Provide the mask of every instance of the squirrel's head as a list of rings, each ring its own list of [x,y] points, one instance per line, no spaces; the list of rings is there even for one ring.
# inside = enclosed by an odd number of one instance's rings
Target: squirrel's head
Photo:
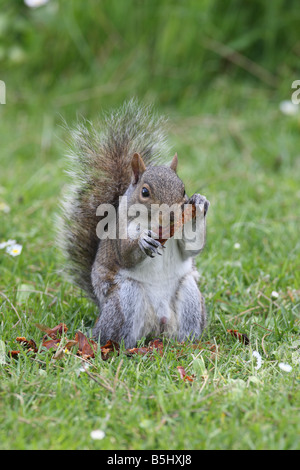
[[[176,204],[181,205],[187,202],[187,197],[185,192],[185,188],[183,183],[176,173],[178,162],[177,152],[174,156],[170,166],[152,166],[146,167],[142,158],[138,153],[134,153],[132,160],[131,201],[135,203],[139,203],[149,207],[153,204],[157,204],[159,205],[166,204],[169,206]]]

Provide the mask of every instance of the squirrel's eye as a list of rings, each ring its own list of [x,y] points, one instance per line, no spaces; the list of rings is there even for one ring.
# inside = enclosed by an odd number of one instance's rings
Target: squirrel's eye
[[[183,193],[183,197],[185,197],[186,193],[184,188]]]
[[[149,190],[145,187],[143,187],[142,190],[142,196],[145,197],[145,198],[150,196],[150,194]]]

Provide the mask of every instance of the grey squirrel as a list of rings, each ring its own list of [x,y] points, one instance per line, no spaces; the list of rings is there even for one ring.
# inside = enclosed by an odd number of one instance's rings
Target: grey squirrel
[[[206,315],[204,299],[197,286],[198,274],[193,260],[205,245],[205,221],[209,203],[203,195],[195,194],[190,198],[186,195],[184,185],[176,172],[178,159],[176,153],[170,165],[163,163],[169,152],[166,146],[164,119],[154,116],[151,107],[140,106],[134,99],[104,118],[98,127],[82,122],[72,133],[73,148],[71,154],[71,175],[73,182],[67,198],[63,204],[60,235],[61,245],[67,258],[66,265],[75,283],[84,290],[99,308],[100,314],[93,329],[93,336],[103,344],[110,340],[124,344],[126,348],[134,347],[141,337],[163,335],[182,341],[200,337],[206,324]],[[98,221],[97,210],[103,204],[110,204],[116,211],[116,226],[120,225],[121,203],[125,197],[127,202],[127,212],[136,203],[147,209],[150,221],[150,208],[152,204],[182,207],[188,203],[202,208],[201,245],[194,249],[187,249],[184,224],[182,239],[171,236],[163,245],[158,234],[147,227],[138,227],[136,237],[98,239],[97,230]],[[133,221],[129,216],[128,223]]]

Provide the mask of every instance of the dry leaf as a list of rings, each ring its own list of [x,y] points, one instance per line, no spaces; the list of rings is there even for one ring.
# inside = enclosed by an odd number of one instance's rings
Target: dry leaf
[[[161,356],[163,355],[163,341],[159,338],[153,339],[155,340],[150,341],[148,347],[143,347],[126,349],[125,353],[128,355],[137,354],[144,355],[148,353],[152,353],[156,349]]]
[[[56,350],[61,340],[59,339],[51,339],[49,340],[44,340],[42,344],[42,346],[46,348],[48,350],[52,348]]]
[[[62,334],[67,332],[69,330],[68,329],[64,323],[61,323],[54,327],[55,328],[50,328],[42,324],[36,323],[35,326],[42,331],[46,333],[46,335],[44,338],[45,340],[47,336],[53,339],[57,339],[59,337],[57,336],[62,336]]]
[[[13,358],[17,358],[20,352],[20,350],[11,350],[13,351],[9,351],[8,354],[9,356]]]
[[[109,356],[110,353],[116,351],[118,352],[120,348],[119,349],[119,344],[111,340],[109,340],[105,345],[101,347],[101,356],[103,360],[107,360]]]
[[[126,349],[125,353],[128,355],[137,354],[144,355],[148,353],[149,352],[149,348],[145,347],[141,347],[139,348],[134,348]]]
[[[78,343],[78,349],[77,354],[81,356],[85,359],[87,359],[94,358],[97,351],[97,343],[91,339],[88,339],[82,332],[78,331],[75,336],[75,341],[79,342]]]
[[[227,332],[238,339],[240,342],[246,345],[247,345],[251,342],[250,341],[247,335],[243,333],[238,332],[238,330],[228,329],[227,328]]]
[[[155,339],[149,342],[149,349],[157,349],[161,354],[163,351],[163,343],[162,339],[158,338]]]
[[[180,221],[171,222],[170,225],[163,228],[160,225],[159,230],[159,240],[162,245],[164,245],[169,238],[173,237],[175,232],[181,228],[185,223],[191,220],[196,217],[196,206],[191,204],[189,204],[182,213],[182,217]]]
[[[21,346],[25,347],[30,351],[32,351],[36,353],[38,350],[38,349],[35,342],[32,340],[28,340],[24,337],[17,337],[16,340],[18,342],[22,345]]]
[[[65,346],[65,348],[69,350],[69,352],[72,348],[73,347],[79,343],[75,340],[67,340],[67,342]]]
[[[179,370],[180,378],[184,380],[184,381],[188,380],[187,381],[193,382],[195,377],[195,375],[190,376],[186,374],[186,372],[184,368],[185,367],[179,366],[177,366],[178,372]]]

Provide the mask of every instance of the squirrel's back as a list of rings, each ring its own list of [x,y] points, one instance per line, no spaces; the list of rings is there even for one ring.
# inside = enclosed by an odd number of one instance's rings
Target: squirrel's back
[[[78,124],[76,128],[70,132],[71,138],[70,167],[69,172],[72,182],[62,207],[59,242],[67,259],[66,264],[67,270],[77,285],[87,292],[90,297],[95,300],[94,294],[91,282],[91,272],[99,244],[96,229],[99,219],[96,215],[97,206],[105,203],[112,204],[117,208],[120,196],[124,194],[131,181],[131,164],[133,153],[139,153],[147,166],[155,165],[163,163],[163,156],[170,154],[166,145],[165,126],[165,119],[154,115],[150,106],[140,106],[136,100],[131,100],[109,115],[104,115],[96,126],[87,121]]]

